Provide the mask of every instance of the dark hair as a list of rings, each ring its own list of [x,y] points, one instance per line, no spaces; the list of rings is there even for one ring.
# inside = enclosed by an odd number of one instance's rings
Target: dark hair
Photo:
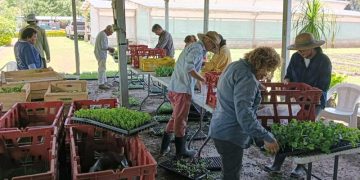
[[[25,40],[32,37],[34,34],[37,34],[37,31],[35,29],[28,27],[29,28],[25,28],[21,34],[21,39]]]
[[[154,24],[152,27],[152,32],[153,32],[159,29],[163,29],[162,28],[159,24]]]
[[[186,43],[188,43],[192,40],[190,39],[194,39],[196,43],[197,39],[196,36],[192,35],[187,35],[189,36],[186,36],[184,42]]]
[[[219,47],[221,47],[225,45],[226,45],[226,41],[220,33],[219,36],[221,40],[220,45],[219,43]]]

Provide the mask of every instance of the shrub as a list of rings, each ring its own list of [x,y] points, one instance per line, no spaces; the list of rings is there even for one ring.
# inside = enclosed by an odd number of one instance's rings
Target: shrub
[[[345,81],[347,77],[346,75],[339,74],[335,73],[334,72],[331,76],[330,88],[336,85]]]
[[[15,30],[15,26],[14,23],[6,18],[0,16],[0,46],[6,45],[10,45],[12,40],[12,38],[14,35]]]
[[[47,38],[48,37],[65,37],[66,35],[66,34],[65,30],[48,30],[50,31],[46,31]]]

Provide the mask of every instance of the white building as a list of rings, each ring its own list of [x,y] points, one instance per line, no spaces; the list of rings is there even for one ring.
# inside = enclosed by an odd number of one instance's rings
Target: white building
[[[271,45],[279,48],[281,44],[282,20],[282,0],[210,0],[209,30],[215,30],[222,34],[227,41],[228,45],[233,48],[245,48],[254,47],[260,45]],[[126,16],[126,27],[127,37],[131,43],[138,44],[147,44],[151,46],[155,46],[158,37],[151,32],[151,28],[153,24],[157,23],[165,28],[165,20],[164,0],[125,0]],[[172,34],[176,48],[182,48],[184,44],[183,40],[186,35],[202,32],[203,28],[203,0],[169,0],[169,27],[168,31]],[[360,33],[357,32],[360,27],[360,12],[344,10],[348,2],[332,0],[324,0],[325,7],[337,16],[337,22],[339,29],[335,41],[336,47],[360,47]],[[89,10],[91,19],[91,42],[93,43],[97,33],[103,29],[109,24],[113,24],[113,13],[111,7],[111,1],[105,0],[86,0],[82,6],[82,10]],[[108,39],[112,45],[116,45],[116,39],[115,34]],[[293,9],[298,8],[299,0],[293,0]],[[295,32],[291,32],[293,38]]]

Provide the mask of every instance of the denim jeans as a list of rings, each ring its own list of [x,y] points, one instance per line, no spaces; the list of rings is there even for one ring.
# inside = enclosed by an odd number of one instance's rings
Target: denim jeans
[[[240,178],[240,171],[242,166],[243,148],[228,141],[224,141],[216,139],[213,139],[216,148],[221,157],[222,161],[222,175],[223,175],[222,179],[225,180],[239,180]]]

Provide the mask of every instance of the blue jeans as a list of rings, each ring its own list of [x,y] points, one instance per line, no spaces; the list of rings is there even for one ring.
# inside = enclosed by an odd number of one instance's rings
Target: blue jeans
[[[240,172],[242,165],[243,149],[239,146],[232,143],[228,141],[224,141],[216,139],[213,139],[216,148],[221,157],[222,161],[222,168],[223,180],[239,180],[240,178]]]

